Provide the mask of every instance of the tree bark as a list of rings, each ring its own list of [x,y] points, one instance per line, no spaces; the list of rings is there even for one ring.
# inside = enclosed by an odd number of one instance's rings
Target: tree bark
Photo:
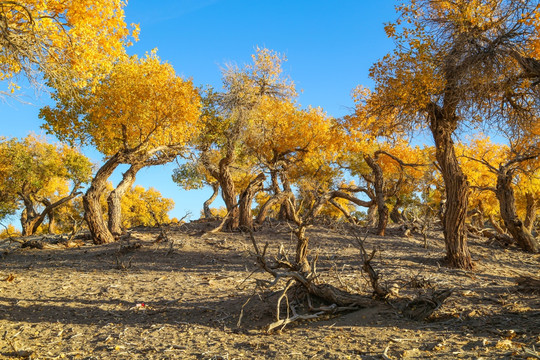
[[[290,194],[287,200],[281,203],[280,211],[278,216],[279,220],[286,221],[294,221],[294,215],[296,203],[296,200],[289,180],[287,174],[281,171],[280,175],[281,181],[283,185],[283,192]]]
[[[239,206],[239,227],[243,229],[247,229],[249,230],[253,229],[252,204],[253,199],[257,192],[261,191],[264,183],[265,177],[264,173],[260,173],[255,179],[251,181],[246,189],[242,193],[240,197]]]
[[[377,231],[377,235],[384,236],[388,221],[389,212],[388,208],[385,203],[384,184],[384,178],[382,169],[377,161],[377,158],[373,158],[369,155],[365,155],[364,158],[369,167],[372,169],[374,177],[374,181],[373,185],[375,190],[375,197],[377,206],[378,214]]]
[[[227,157],[220,161],[219,166],[219,180],[222,192],[222,197],[225,203],[228,213],[228,219],[224,227],[226,230],[231,231],[239,227],[239,214],[236,191],[235,186],[231,172],[229,167],[232,160]]]
[[[538,201],[535,199],[534,195],[530,193],[526,193],[526,214],[524,222],[524,225],[529,232],[532,233],[536,219]]]
[[[378,205],[374,204],[368,207],[367,216],[367,222],[366,226],[368,227],[372,227],[375,226],[376,223],[375,216],[377,210],[377,206]]]
[[[103,194],[106,187],[107,180],[121,162],[119,154],[115,154],[99,169],[93,179],[89,188],[83,198],[83,205],[85,212],[85,219],[92,237],[94,244],[104,244],[114,242],[115,238],[109,230],[105,222],[100,202],[100,199]]]
[[[213,190],[213,192],[210,198],[206,200],[203,204],[203,214],[204,218],[208,219],[212,219],[213,217],[212,212],[211,214],[210,206],[217,197],[219,193],[219,182],[215,181],[217,182],[213,182],[210,184]]]
[[[444,181],[446,192],[446,209],[443,216],[444,235],[446,248],[447,259],[450,265],[458,268],[467,269],[472,269],[473,265],[470,252],[467,243],[467,235],[466,220],[469,190],[469,185],[466,177],[459,164],[455,151],[452,135],[457,127],[457,118],[452,110],[448,109],[444,110],[437,105],[432,103],[428,113],[430,121],[430,128],[434,138],[436,150],[436,158],[440,168]]]
[[[489,222],[499,234],[506,234],[506,230],[504,229],[503,228],[495,218],[493,214],[491,214],[488,216]]]
[[[120,237],[125,231],[122,226],[121,198],[125,195],[126,191],[132,187],[136,179],[136,175],[139,170],[143,168],[143,164],[137,164],[132,164],[128,170],[123,175],[122,179],[115,189],[110,193],[107,199],[108,209],[108,228],[112,235],[116,238]]]
[[[402,199],[398,196],[395,204],[391,211],[389,216],[393,223],[398,224],[402,224],[403,222],[403,216],[400,211],[401,207],[403,204]]]
[[[36,232],[47,216],[50,216],[53,210],[58,207],[71,200],[82,193],[76,191],[80,185],[76,185],[75,187],[69,195],[53,203],[47,200],[44,201],[44,204],[47,204],[41,213],[38,213],[35,209],[35,205],[33,201],[28,197],[24,197],[25,208],[22,213],[21,217],[22,235],[25,236],[32,235]]]
[[[518,217],[515,205],[515,197],[512,185],[513,175],[513,170],[501,165],[498,171],[497,176],[497,181],[496,194],[499,201],[501,217],[503,218],[506,228],[520,247],[526,251],[536,253],[540,252],[540,244],[539,240],[533,237],[524,224]]]
[[[262,205],[255,221],[258,226],[262,225],[272,207],[276,205],[280,205],[280,211],[282,203],[289,197],[289,193],[283,192],[280,188],[278,178],[278,174],[279,174],[277,170],[271,170],[270,173],[271,183],[271,187],[274,194]]]

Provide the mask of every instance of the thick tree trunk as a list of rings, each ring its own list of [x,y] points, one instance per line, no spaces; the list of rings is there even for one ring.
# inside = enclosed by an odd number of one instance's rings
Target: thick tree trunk
[[[283,186],[283,192],[290,194],[286,201],[282,202],[280,209],[279,215],[278,216],[279,220],[284,221],[294,221],[294,216],[296,201],[290,182],[287,175],[283,171],[280,176]]]
[[[210,206],[217,197],[219,193],[219,182],[214,182],[210,184],[213,190],[213,192],[210,198],[206,200],[203,204],[203,214],[204,218],[209,219],[213,218],[213,216],[210,209]]]
[[[371,156],[365,155],[364,158],[369,167],[372,169],[374,176],[374,183],[375,195],[378,213],[377,231],[377,235],[384,236],[385,232],[388,222],[389,212],[388,208],[385,203],[384,184],[384,178],[382,169],[376,159],[372,158]]]
[[[236,191],[232,175],[230,172],[229,165],[230,161],[226,158],[225,158],[220,161],[219,168],[219,180],[222,192],[222,197],[225,203],[228,213],[228,219],[224,226],[226,230],[231,231],[239,227],[239,214]]]
[[[398,224],[402,224],[404,221],[402,213],[400,211],[401,207],[403,204],[402,199],[398,196],[395,204],[391,211],[389,216],[393,223]]]
[[[91,183],[89,188],[83,198],[83,205],[85,212],[85,219],[92,237],[94,244],[103,244],[110,243],[116,240],[109,230],[103,216],[100,199],[104,192],[107,180],[120,163],[120,154],[115,154],[99,169]]]
[[[532,233],[536,220],[537,210],[538,201],[535,198],[533,194],[527,192],[526,197],[526,214],[524,222],[524,225],[529,232]]]
[[[371,227],[375,226],[376,222],[375,215],[377,211],[377,206],[378,205],[374,204],[368,207],[366,225],[367,227]]]
[[[144,166],[141,164],[133,164],[123,175],[122,179],[118,185],[109,195],[107,199],[108,209],[108,228],[112,235],[116,238],[120,237],[124,233],[124,229],[122,227],[122,223],[121,200],[127,190],[132,187],[136,179],[136,173]]]
[[[444,181],[446,192],[446,209],[443,216],[444,235],[446,248],[447,259],[450,265],[458,268],[467,269],[472,269],[473,265],[469,249],[467,243],[467,235],[466,220],[469,191],[469,185],[467,179],[460,166],[456,155],[452,135],[457,126],[457,119],[453,115],[445,114],[441,108],[432,103],[432,108],[430,112],[430,127],[434,138],[436,150],[436,158],[441,170]]]
[[[20,221],[21,219],[22,235],[23,236],[29,236],[34,234],[34,225],[36,224],[38,217],[34,215],[36,213],[31,211],[29,216],[29,212],[26,208],[22,211]]]
[[[306,235],[306,231],[307,225],[301,224],[297,230],[294,232],[297,237],[297,242],[296,255],[295,259],[297,270],[306,273],[310,272],[311,267],[307,258],[308,252],[309,239]]]
[[[500,206],[500,212],[507,229],[519,246],[526,251],[536,253],[540,252],[540,243],[538,239],[534,238],[517,215],[515,204],[515,197],[512,185],[513,175],[513,171],[505,167],[501,167],[498,171],[496,193]]]
[[[261,172],[255,179],[251,181],[246,189],[242,193],[240,197],[239,206],[239,226],[240,228],[249,230],[253,229],[252,202],[255,195],[262,189],[265,179],[265,175]]]

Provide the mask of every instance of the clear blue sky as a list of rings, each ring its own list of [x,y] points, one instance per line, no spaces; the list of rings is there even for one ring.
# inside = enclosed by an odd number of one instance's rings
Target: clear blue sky
[[[269,48],[285,55],[288,60],[284,67],[286,73],[301,91],[299,101],[305,108],[309,105],[323,107],[330,116],[340,117],[350,112],[353,105],[350,95],[352,89],[359,84],[371,86],[368,74],[370,66],[394,48],[391,40],[387,39],[382,25],[396,17],[394,10],[395,0],[368,1],[364,0],[276,0],[272,1],[254,0],[164,0],[158,1],[130,0],[125,10],[127,23],[139,23],[141,28],[140,41],[130,48],[129,53],[143,54],[157,47],[159,57],[173,65],[179,75],[193,79],[196,85],[212,85],[218,90],[221,86],[221,69],[225,64],[234,63],[241,65],[249,62],[256,46]],[[173,183],[170,176],[174,165],[142,169],[135,184],[158,189],[166,197],[172,198],[176,204],[171,216],[182,217],[188,210],[193,214],[191,219],[198,219],[203,201],[210,195],[208,190],[184,192]],[[6,103],[0,103],[3,125],[0,135],[10,137],[24,137],[30,132],[41,134],[41,121],[36,117],[40,107],[50,102],[46,91],[35,95],[33,89],[25,88],[26,100],[32,104],[21,104],[8,99]],[[102,160],[101,154],[86,148],[85,152],[95,163]],[[120,177],[117,172],[112,179],[115,184]]]

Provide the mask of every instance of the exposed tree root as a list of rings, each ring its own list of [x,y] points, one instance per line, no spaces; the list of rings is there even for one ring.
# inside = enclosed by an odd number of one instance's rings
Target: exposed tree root
[[[353,311],[363,308],[376,306],[377,301],[371,298],[357,294],[352,294],[328,284],[316,284],[316,258],[311,266],[311,272],[305,273],[289,262],[283,251],[279,251],[278,256],[271,265],[266,259],[267,243],[261,252],[251,231],[250,235],[256,254],[257,262],[260,267],[274,277],[274,281],[259,281],[258,286],[270,287],[274,286],[282,279],[286,280],[286,284],[277,302],[276,313],[276,321],[267,326],[267,331],[270,332],[278,328],[282,329],[287,325],[298,321],[316,319],[324,315],[347,311]],[[312,297],[317,299],[324,304],[316,308],[312,304]],[[281,312],[282,304],[285,300],[287,312],[283,318]],[[301,307],[305,308],[308,312],[302,315],[297,310]],[[301,293],[306,294],[302,299]]]

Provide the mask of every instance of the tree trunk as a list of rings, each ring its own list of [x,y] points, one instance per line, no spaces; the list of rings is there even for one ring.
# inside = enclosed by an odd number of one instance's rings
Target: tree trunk
[[[283,171],[280,176],[283,186],[283,192],[290,194],[286,201],[282,202],[280,209],[279,215],[278,216],[279,220],[284,221],[294,221],[294,215],[293,215],[295,211],[294,207],[296,206],[296,200],[289,180],[287,175]]]
[[[122,179],[118,185],[109,195],[107,199],[108,209],[108,227],[111,234],[116,238],[120,237],[124,233],[124,229],[122,227],[122,223],[121,200],[127,190],[132,187],[136,179],[136,173],[144,166],[141,164],[132,164],[128,170],[123,175]]]
[[[104,192],[107,180],[120,163],[120,154],[115,154],[100,168],[93,179],[89,188],[83,198],[83,205],[85,212],[85,219],[92,237],[94,244],[103,244],[110,243],[116,240],[109,230],[103,216],[100,199]]]
[[[219,182],[214,182],[210,184],[213,190],[213,192],[210,198],[206,200],[203,204],[203,214],[204,218],[208,219],[212,219],[213,217],[212,212],[211,214],[210,206],[217,197],[219,193]]]
[[[368,207],[366,225],[368,227],[373,227],[376,223],[375,216],[377,209],[377,205],[375,204]]]
[[[82,193],[76,191],[79,185],[76,185],[71,194],[53,203],[47,200],[41,201],[46,205],[42,212],[38,213],[35,209],[35,204],[29,197],[25,197],[24,201],[25,205],[25,208],[22,213],[21,217],[22,235],[24,236],[33,235],[48,215],[50,220],[53,210],[76,197]]]
[[[400,211],[401,207],[403,204],[402,199],[398,196],[395,204],[391,211],[389,216],[393,223],[398,224],[402,224],[403,222],[403,216],[401,212]]]
[[[225,203],[228,213],[228,219],[224,227],[226,230],[231,231],[239,227],[239,213],[236,192],[234,183],[229,167],[229,162],[226,157],[220,161],[219,168],[219,174],[220,172],[219,180],[222,192],[222,197]]]
[[[513,170],[502,166],[498,171],[496,193],[500,206],[500,212],[507,229],[519,246],[526,251],[536,253],[540,252],[540,242],[535,238],[532,235],[518,217],[515,205],[515,197],[512,185],[513,175]]]
[[[443,216],[444,235],[446,248],[447,259],[450,265],[458,268],[467,269],[472,269],[473,265],[469,249],[467,243],[467,235],[466,220],[469,190],[469,185],[467,179],[460,166],[456,155],[452,135],[457,126],[457,116],[449,114],[435,104],[431,104],[431,110],[429,114],[430,120],[430,127],[434,138],[436,150],[436,158],[441,170],[444,181],[446,192],[446,209]]]
[[[504,229],[503,228],[495,218],[493,214],[490,214],[488,217],[490,223],[499,234],[506,234],[506,230]]]
[[[374,183],[375,195],[378,213],[377,231],[377,235],[384,236],[388,221],[389,213],[388,208],[385,203],[384,184],[384,178],[382,169],[377,161],[377,158],[372,158],[371,156],[365,155],[364,158],[369,167],[372,169],[374,176]]]
[[[295,234],[297,237],[297,242],[296,255],[295,259],[297,270],[306,273],[310,272],[311,268],[307,258],[308,252],[309,238],[305,235],[307,225],[301,224],[295,232]]]
[[[524,222],[524,225],[529,232],[532,233],[536,219],[538,201],[535,199],[534,195],[530,193],[526,193],[526,214]]]
[[[240,197],[239,206],[239,228],[251,230],[253,228],[252,203],[253,199],[257,192],[261,191],[265,180],[265,175],[261,172],[255,179],[250,182],[248,186],[243,192]]]

